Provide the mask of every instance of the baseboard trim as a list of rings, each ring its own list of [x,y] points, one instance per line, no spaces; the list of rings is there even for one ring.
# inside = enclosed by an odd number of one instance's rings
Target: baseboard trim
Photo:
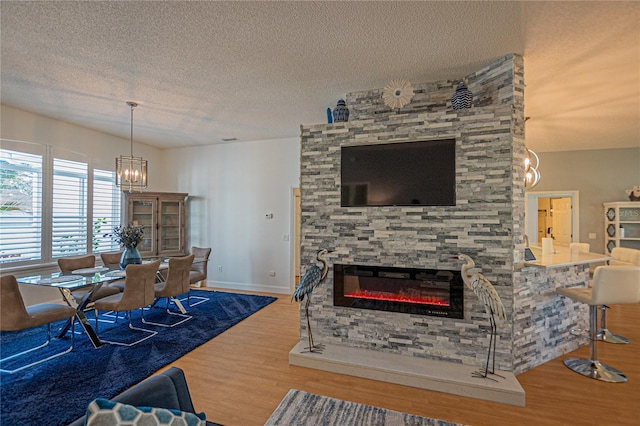
[[[206,283],[206,287],[212,287],[224,289],[235,290],[239,290],[251,292],[262,292],[266,293],[287,294],[290,292],[289,287],[285,288],[277,286],[249,283],[224,282],[220,281],[214,281],[208,280]]]

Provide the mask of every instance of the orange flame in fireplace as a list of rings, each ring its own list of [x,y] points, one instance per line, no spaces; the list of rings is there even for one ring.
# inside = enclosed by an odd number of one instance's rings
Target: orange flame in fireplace
[[[363,290],[359,290],[344,294],[345,298],[346,297],[375,300],[379,300],[395,302],[414,303],[419,304],[443,306],[450,306],[449,302],[443,298],[431,295],[414,295],[408,296],[401,294],[385,292],[380,292]]]

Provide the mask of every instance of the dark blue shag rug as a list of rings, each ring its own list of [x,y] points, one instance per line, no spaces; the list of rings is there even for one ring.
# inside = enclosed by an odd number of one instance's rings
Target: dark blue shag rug
[[[65,425],[84,415],[87,405],[97,397],[110,398],[142,380],[276,300],[272,297],[197,290],[192,290],[192,296],[207,296],[211,300],[189,308],[183,303],[194,319],[172,328],[165,328],[148,325],[143,327],[159,331],[157,335],[133,347],[105,345],[95,350],[78,324],[74,350],[51,361],[11,374],[2,373],[0,379],[1,408],[0,423],[4,425]],[[0,332],[0,349],[3,358],[21,350],[38,344],[46,340],[46,326],[19,332]],[[140,334],[129,329],[121,313],[119,323],[115,325],[99,322],[99,337],[120,340],[140,338]],[[31,359],[40,359],[43,353],[56,351],[69,346],[70,332],[63,339],[54,339],[51,348],[40,350],[37,355],[23,357],[20,362]],[[159,307],[145,311],[145,319],[157,322],[166,322],[163,299]],[[11,360],[2,364],[2,369],[14,369],[17,365]],[[139,311],[133,314],[134,325],[140,325]],[[61,323],[55,323],[51,335],[61,328]],[[92,327],[94,323],[92,314],[88,313]]]

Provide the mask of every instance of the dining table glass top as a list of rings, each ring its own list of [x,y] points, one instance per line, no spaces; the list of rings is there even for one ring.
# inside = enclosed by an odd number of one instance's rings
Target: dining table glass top
[[[105,283],[123,278],[126,276],[125,270],[110,270],[103,267],[101,268],[92,268],[97,271],[93,274],[87,274],[81,275],[78,273],[65,273],[57,272],[37,274],[17,278],[17,281],[21,284],[37,285],[58,288],[66,288],[72,290],[101,283]],[[169,267],[168,260],[171,258],[154,258],[152,259],[144,259],[142,263],[150,263],[158,259],[162,260],[158,270],[166,269]],[[195,264],[207,261],[205,258],[195,258],[193,262]],[[79,270],[73,272],[85,272]]]
[[[36,285],[59,288],[66,288],[72,290],[97,284],[112,281],[118,278],[104,274],[97,273],[92,276],[86,276],[74,274],[66,274],[59,272],[53,272],[27,276],[17,278],[18,283],[32,285]]]

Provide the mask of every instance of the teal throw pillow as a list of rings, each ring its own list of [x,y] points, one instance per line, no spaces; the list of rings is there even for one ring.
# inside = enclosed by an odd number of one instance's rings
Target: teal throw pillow
[[[164,425],[173,426],[203,426],[206,424],[203,412],[197,415],[192,413],[169,409],[150,407],[136,407],[131,405],[113,402],[103,398],[97,398],[89,404],[87,411],[85,425],[90,426],[113,426],[117,425],[158,426]]]

